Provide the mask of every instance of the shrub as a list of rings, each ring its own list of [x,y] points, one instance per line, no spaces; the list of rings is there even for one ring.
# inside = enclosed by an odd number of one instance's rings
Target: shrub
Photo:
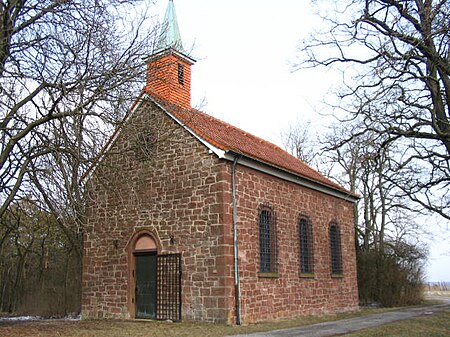
[[[369,304],[374,302],[387,307],[419,304],[423,299],[423,267],[426,255],[425,249],[402,242],[396,243],[387,243],[383,250],[373,248],[366,251],[358,251],[357,257],[358,261],[358,282],[360,303],[363,305]]]

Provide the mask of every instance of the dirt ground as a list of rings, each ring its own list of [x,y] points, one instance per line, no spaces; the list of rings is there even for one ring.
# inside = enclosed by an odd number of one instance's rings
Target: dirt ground
[[[288,327],[298,325],[304,325],[317,322],[317,318],[305,318],[300,320],[280,322],[249,325],[247,326],[233,326],[221,324],[185,322],[177,323],[152,321],[120,320],[87,320],[75,321],[51,320],[20,322],[0,322],[0,337],[54,337],[58,336],[77,337],[125,337],[129,336],[138,337],[171,337],[175,336],[186,337],[216,337],[247,333]],[[326,321],[326,316],[321,318]],[[338,317],[329,317],[335,319]]]
[[[394,311],[396,309],[371,308],[373,309],[363,309],[357,312],[334,315],[302,317],[298,319],[241,326],[233,326],[222,324],[213,324],[193,322],[183,322],[179,323],[141,320],[57,320],[11,321],[0,320],[0,337],[58,337],[62,336],[73,337],[151,337],[179,336],[184,337],[217,337],[288,328],[303,326],[317,323],[364,316],[370,314]]]
[[[134,336],[139,337],[143,336],[147,337],[160,336],[208,336],[209,327],[207,325],[187,323],[173,323],[148,321],[144,322],[130,321],[117,321],[105,320],[81,321],[45,320],[47,321],[17,322],[0,323],[0,336],[3,337],[45,337],[67,336],[72,337],[119,337]],[[218,330],[216,326],[210,325],[214,330]]]
[[[197,337],[217,337],[280,329],[354,317],[381,311],[387,309],[368,309],[355,312],[335,315],[302,317],[298,319],[241,326],[233,326],[222,324],[187,322],[176,323],[145,320],[49,320],[27,321],[0,321],[0,337],[54,337],[58,336],[79,337],[124,337],[129,336],[144,337],[162,337],[166,336]]]

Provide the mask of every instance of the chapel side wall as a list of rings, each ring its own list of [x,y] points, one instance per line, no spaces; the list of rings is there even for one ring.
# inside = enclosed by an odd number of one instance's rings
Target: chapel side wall
[[[242,320],[246,323],[308,315],[354,310],[358,308],[358,299],[353,219],[353,203],[273,177],[239,165],[236,173],[237,189],[237,204],[239,243],[239,250]],[[261,204],[269,204],[275,213],[277,230],[278,278],[265,278],[258,275],[260,262],[258,209]],[[299,245],[298,220],[300,214],[307,215],[312,222],[314,247],[314,277],[301,277],[299,271]],[[343,277],[335,278],[331,276],[328,228],[331,221],[339,223],[341,233]]]
[[[224,170],[224,165],[201,144],[153,104],[147,103],[125,125],[119,137],[108,151],[90,179],[87,188],[87,206],[84,243],[82,318],[130,318],[130,278],[128,244],[135,233],[143,230],[152,233],[161,248],[160,253],[182,253],[182,318],[187,319],[211,321],[228,321],[232,306],[232,259],[231,208],[224,206],[231,203],[230,175]],[[135,145],[143,141],[142,132],[149,129],[158,137],[156,144],[145,153]],[[153,136],[147,133],[148,139]],[[147,154],[149,159],[142,158]]]

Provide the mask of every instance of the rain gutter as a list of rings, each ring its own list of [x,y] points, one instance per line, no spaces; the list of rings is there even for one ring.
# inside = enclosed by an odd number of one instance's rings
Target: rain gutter
[[[241,325],[241,315],[240,296],[241,298],[240,289],[239,269],[238,252],[238,246],[237,223],[237,217],[236,194],[236,167],[237,163],[241,157],[241,154],[236,154],[233,161],[232,168],[232,190],[233,226],[233,234],[234,256],[234,276],[235,298],[236,324],[237,325]]]

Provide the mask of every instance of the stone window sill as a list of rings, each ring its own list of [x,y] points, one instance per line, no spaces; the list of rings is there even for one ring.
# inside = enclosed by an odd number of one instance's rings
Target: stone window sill
[[[315,278],[315,274],[313,273],[299,273],[299,276],[302,278]]]
[[[344,278],[344,274],[332,274],[331,277],[333,278],[340,279]]]

